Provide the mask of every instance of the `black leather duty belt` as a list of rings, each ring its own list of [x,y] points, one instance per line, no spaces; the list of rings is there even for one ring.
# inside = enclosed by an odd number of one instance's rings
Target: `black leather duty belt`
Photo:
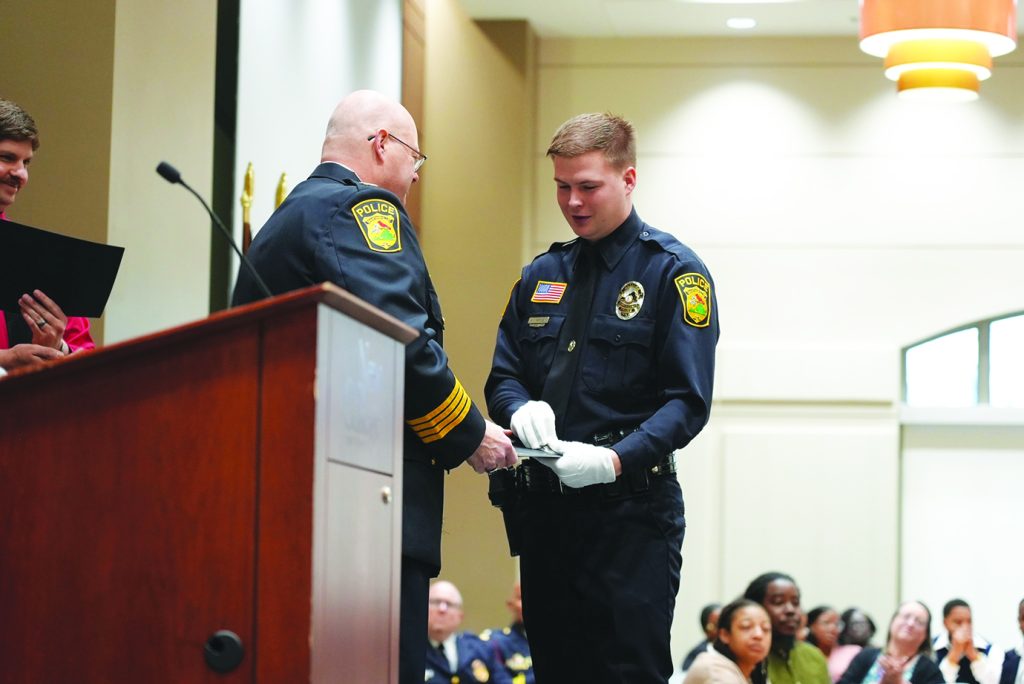
[[[650,489],[653,480],[675,474],[676,470],[674,456],[668,455],[653,468],[623,474],[611,483],[593,485],[577,489],[563,485],[556,474],[543,464],[526,458],[515,471],[515,488],[520,492],[528,494],[576,496],[587,495],[598,495],[607,499],[625,498],[645,493]]]

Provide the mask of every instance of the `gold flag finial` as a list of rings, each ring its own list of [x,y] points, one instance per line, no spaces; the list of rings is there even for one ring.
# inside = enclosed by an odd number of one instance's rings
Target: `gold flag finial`
[[[254,170],[253,163],[249,161],[244,177],[243,190],[240,200],[243,211],[242,218],[243,223],[250,223],[250,211],[253,199],[254,191]]]
[[[242,194],[240,198],[240,202],[242,207],[242,222],[243,226],[242,245],[243,254],[247,252],[252,240],[250,213],[254,191],[254,168],[252,162],[249,162],[245,173]]]
[[[275,209],[281,205],[287,197],[288,192],[286,172],[282,172],[277,186],[275,198]]]

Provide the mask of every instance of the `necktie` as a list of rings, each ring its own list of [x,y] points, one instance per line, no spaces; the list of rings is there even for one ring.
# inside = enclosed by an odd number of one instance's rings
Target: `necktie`
[[[566,291],[570,298],[568,310],[561,329],[553,361],[542,391],[542,398],[551,406],[556,417],[556,430],[560,436],[564,436],[565,416],[576,377],[580,359],[586,345],[585,335],[587,330],[598,272],[596,247],[581,239],[573,277]]]

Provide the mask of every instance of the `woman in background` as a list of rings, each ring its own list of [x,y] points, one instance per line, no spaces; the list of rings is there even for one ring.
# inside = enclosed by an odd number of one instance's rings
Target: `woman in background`
[[[699,654],[695,659],[684,680],[684,684],[750,684],[751,675],[767,655],[771,647],[772,626],[770,617],[760,604],[746,599],[738,599],[721,609],[717,627],[717,633],[710,649]]]
[[[868,647],[876,631],[875,622],[865,613],[854,606],[844,611],[839,618],[842,625],[838,641],[839,645],[852,645],[862,647]]]
[[[838,611],[829,606],[819,606],[808,612],[807,616],[809,631],[807,642],[819,648],[826,657],[830,677],[833,682],[837,682],[845,671],[854,657],[860,652],[862,646],[854,645],[839,645],[838,639],[842,625]]]
[[[771,684],[831,684],[825,657],[816,647],[795,638],[801,622],[800,591],[792,577],[778,572],[768,572],[752,580],[743,597],[763,605],[770,617],[772,625],[772,645],[767,661],[766,672],[757,669],[752,675],[754,684],[764,684],[766,675]]]
[[[931,659],[930,610],[920,601],[909,601],[900,605],[890,622],[885,650],[871,647],[864,648],[853,660],[838,684],[903,684],[907,682],[914,684],[943,684],[944,678],[935,662]]]

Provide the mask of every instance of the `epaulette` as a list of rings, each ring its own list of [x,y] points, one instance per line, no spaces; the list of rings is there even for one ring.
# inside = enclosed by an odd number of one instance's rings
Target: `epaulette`
[[[641,241],[658,245],[662,250],[675,256],[682,261],[691,261],[695,260],[700,261],[695,252],[676,238],[670,234],[647,226],[641,233],[639,237]]]
[[[571,247],[577,243],[581,239],[577,237],[567,241],[560,241],[552,243],[548,248],[548,252],[558,250],[567,249]]]
[[[502,631],[505,635],[507,635],[511,634],[511,628],[506,626]]]
[[[551,243],[547,251],[544,252],[533,257],[532,262],[534,262],[547,255],[556,252],[560,252],[570,248],[577,243],[580,238],[577,237],[567,241]]]
[[[492,630],[490,629],[486,629],[479,634],[479,639],[483,641],[487,641],[491,638]]]

